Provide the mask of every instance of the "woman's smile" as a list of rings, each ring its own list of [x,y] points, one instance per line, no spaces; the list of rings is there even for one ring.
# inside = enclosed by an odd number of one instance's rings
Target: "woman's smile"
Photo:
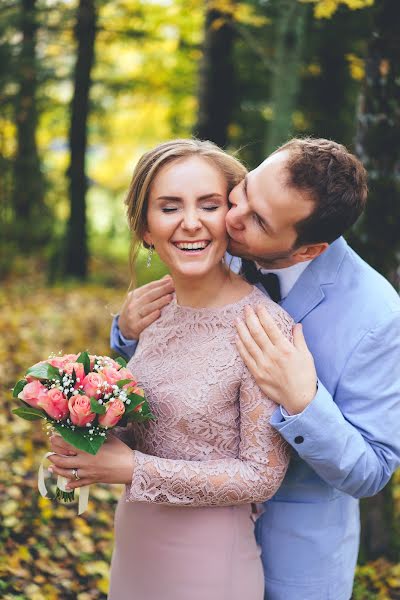
[[[177,249],[179,251],[190,256],[203,255],[209,247],[211,243],[211,240],[195,240],[191,241],[172,241],[173,244]]]

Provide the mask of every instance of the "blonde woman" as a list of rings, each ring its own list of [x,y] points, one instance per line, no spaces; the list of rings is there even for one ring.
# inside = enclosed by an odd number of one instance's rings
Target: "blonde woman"
[[[282,309],[239,276],[231,272],[223,259],[227,247],[226,218],[229,191],[245,176],[244,166],[211,143],[192,140],[175,140],[160,145],[143,156],[135,169],[127,199],[127,211],[135,247],[142,242],[151,252],[156,251],[169,269],[174,281],[175,293],[159,318],[143,331],[136,351],[128,365],[145,391],[156,420],[145,424],[133,424],[129,432],[129,446],[114,437],[94,456],[74,450],[58,439],[52,441],[56,452],[74,454],[68,458],[54,457],[55,471],[72,479],[71,468],[78,469],[80,485],[96,482],[126,483],[126,490],[117,507],[115,522],[115,545],[111,570],[110,600],[263,600],[264,586],[260,554],[254,538],[251,503],[265,501],[275,493],[284,477],[289,459],[288,446],[268,422],[276,405],[260,391],[239,355],[235,342],[237,319],[244,318],[245,306],[263,304],[290,340],[293,321]]]

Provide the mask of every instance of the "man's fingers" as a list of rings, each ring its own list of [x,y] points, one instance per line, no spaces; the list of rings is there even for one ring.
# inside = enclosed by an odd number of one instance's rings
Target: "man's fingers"
[[[273,353],[275,349],[272,343],[263,327],[258,315],[254,311],[251,307],[247,306],[245,309],[245,314],[246,324],[249,331],[252,337],[259,347],[264,354],[268,353],[269,354]]]
[[[257,366],[255,361],[247,350],[245,346],[238,335],[235,340],[237,348],[241,357],[243,361],[246,365],[253,377],[257,371]]]
[[[142,319],[141,324],[143,325],[143,329],[147,328],[147,327],[160,317],[160,310],[156,310],[146,316]]]
[[[146,308],[154,303],[164,299],[168,297],[167,303],[172,299],[171,290],[168,288],[158,288],[155,290],[151,290],[147,292],[137,299],[138,306],[140,305],[141,309]],[[149,310],[155,310],[156,306]]]
[[[260,363],[262,360],[263,354],[260,348],[254,340],[251,335],[245,323],[238,318],[236,321],[236,326],[239,337],[246,350],[253,360]]]
[[[294,345],[297,349],[302,350],[307,350],[308,352],[308,347],[305,340],[303,332],[303,329],[301,324],[296,324],[293,328],[293,339]]]
[[[258,305],[256,311],[262,326],[269,339],[274,346],[282,348],[290,348],[291,344],[280,330],[275,321],[264,305]]]
[[[153,281],[138,288],[131,293],[137,299],[142,298],[150,294],[151,301],[152,300],[166,293],[174,291],[174,286],[172,278],[170,276],[168,277]]]

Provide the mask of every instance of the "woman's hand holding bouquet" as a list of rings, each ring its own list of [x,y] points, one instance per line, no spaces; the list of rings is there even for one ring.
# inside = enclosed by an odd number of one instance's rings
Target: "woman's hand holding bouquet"
[[[13,390],[13,396],[21,399],[22,407],[13,410],[14,414],[31,421],[41,419],[48,424],[48,428],[58,433],[68,444],[70,458],[47,453],[45,458],[49,458],[54,465],[53,469],[58,475],[57,497],[68,502],[74,498],[73,488],[82,486],[81,491],[79,513],[83,512],[88,496],[88,484],[95,480],[113,483],[104,471],[106,461],[90,461],[90,457],[97,454],[106,440],[109,431],[116,426],[126,426],[131,420],[142,421],[154,418],[150,411],[148,403],[133,376],[126,368],[126,362],[121,358],[114,360],[105,356],[89,355],[86,351],[78,354],[51,357],[29,368],[24,379],[18,381]],[[101,453],[107,454],[126,451],[127,462],[129,449],[113,436]],[[39,489],[42,495],[47,495],[43,475],[43,464],[39,470]],[[78,485],[67,487],[68,481],[67,476],[72,474]],[[79,464],[69,465],[65,460],[74,461],[79,453]],[[102,479],[95,470],[103,462]],[[82,493],[85,498],[82,503]]]

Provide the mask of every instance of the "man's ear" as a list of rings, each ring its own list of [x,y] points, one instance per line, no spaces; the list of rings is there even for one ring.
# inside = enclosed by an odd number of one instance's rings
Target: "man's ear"
[[[324,252],[329,247],[329,243],[318,243],[316,244],[300,246],[294,253],[293,258],[296,258],[296,262],[302,262],[312,260],[316,258]]]

